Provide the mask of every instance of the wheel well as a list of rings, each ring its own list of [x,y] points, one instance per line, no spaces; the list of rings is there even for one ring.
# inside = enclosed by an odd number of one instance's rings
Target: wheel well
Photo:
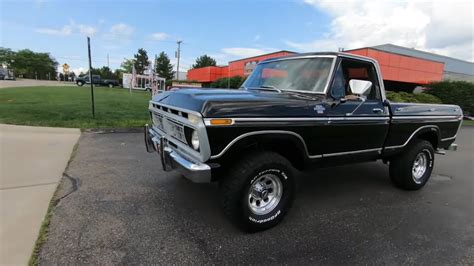
[[[231,163],[240,158],[248,152],[258,150],[274,151],[284,157],[296,168],[300,170],[303,169],[307,158],[306,155],[306,150],[304,145],[300,139],[295,136],[282,134],[277,134],[275,135],[256,135],[247,137],[239,141],[233,145],[231,147],[223,156],[223,160]]]
[[[437,131],[427,131],[429,132],[424,132],[419,134],[417,137],[419,139],[425,140],[431,143],[434,149],[437,149],[438,145],[438,140],[439,140]]]

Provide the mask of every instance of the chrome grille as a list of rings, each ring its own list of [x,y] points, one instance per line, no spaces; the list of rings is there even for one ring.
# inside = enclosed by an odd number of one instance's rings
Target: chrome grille
[[[188,118],[188,113],[181,111],[168,107],[163,106],[156,104],[152,104],[153,107],[164,111],[170,113],[180,116],[185,117],[183,118]]]
[[[170,117],[168,117],[158,113],[153,113],[153,122],[154,126],[164,132],[168,135],[184,143],[187,143],[185,135],[184,125],[178,121]]]

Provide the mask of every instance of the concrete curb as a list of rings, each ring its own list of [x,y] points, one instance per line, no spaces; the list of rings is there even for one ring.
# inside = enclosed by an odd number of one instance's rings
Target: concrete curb
[[[82,132],[91,133],[105,134],[116,133],[143,133],[144,130],[143,127],[139,127],[141,128],[95,128],[83,129]]]

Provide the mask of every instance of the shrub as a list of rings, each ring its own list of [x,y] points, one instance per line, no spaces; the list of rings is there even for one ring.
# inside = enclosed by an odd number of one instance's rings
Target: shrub
[[[463,110],[464,114],[470,115],[474,115],[474,83],[463,81],[443,81],[439,82],[434,82],[426,86],[428,87],[426,92],[439,98],[443,103],[448,104],[455,104],[460,106]]]
[[[239,76],[235,76],[230,78],[221,78],[211,83],[210,86],[212,88],[229,88],[227,87],[233,88],[235,89],[240,87],[246,78]]]
[[[386,95],[389,100],[395,102],[399,102],[420,103],[443,103],[440,99],[435,96],[428,94],[424,93],[412,94],[414,93],[400,92],[386,91]]]

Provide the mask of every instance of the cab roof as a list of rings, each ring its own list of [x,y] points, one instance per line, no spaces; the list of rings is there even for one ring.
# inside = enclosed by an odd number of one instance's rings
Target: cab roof
[[[266,59],[261,61],[261,63],[274,61],[279,60],[291,59],[296,58],[301,58],[317,56],[329,56],[342,57],[367,61],[377,64],[377,61],[374,59],[369,57],[342,52],[310,52],[308,53],[299,53],[286,56],[272,58]]]

